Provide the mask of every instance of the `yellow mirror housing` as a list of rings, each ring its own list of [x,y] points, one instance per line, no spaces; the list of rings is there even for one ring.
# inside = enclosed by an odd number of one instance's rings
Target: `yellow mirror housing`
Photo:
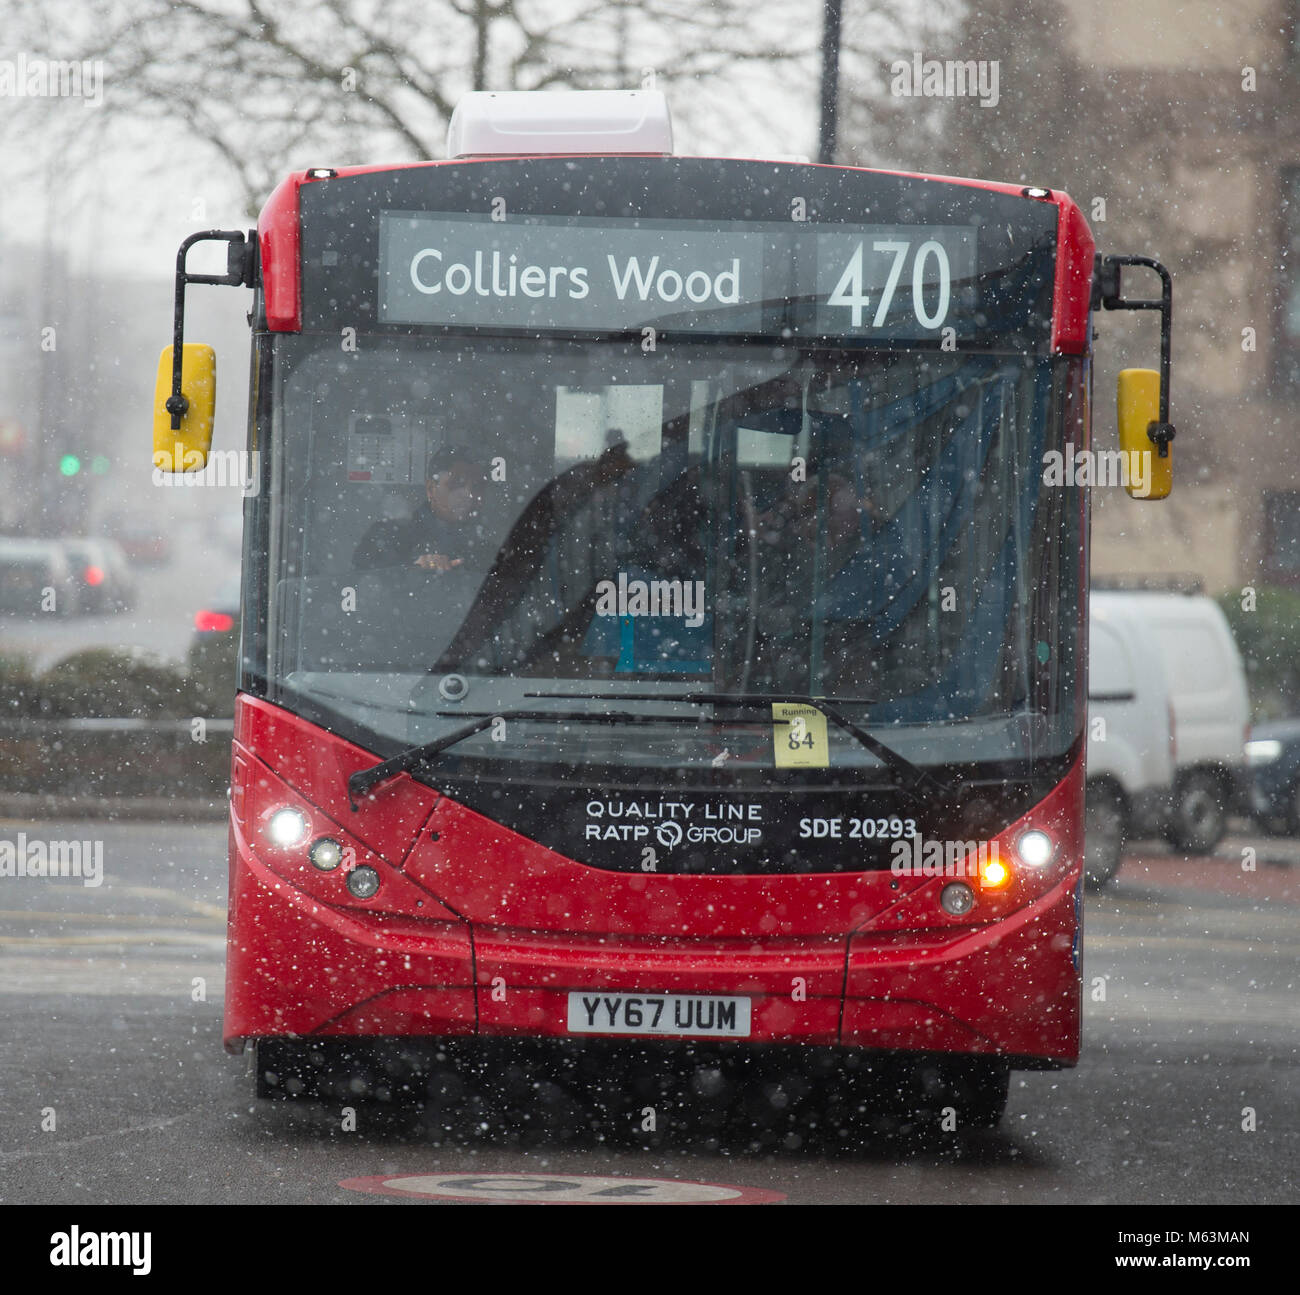
[[[155,392],[153,430],[153,461],[155,468],[165,472],[199,472],[206,466],[211,445],[215,415],[216,358],[213,346],[197,343],[184,343],[182,355],[182,391],[189,405],[181,419],[179,428],[172,428],[172,416],[165,406],[172,393],[173,371],[173,347],[163,348],[158,365]]]
[[[1146,500],[1164,499],[1171,493],[1173,460],[1171,444],[1158,445],[1148,436],[1150,424],[1160,422],[1160,373],[1151,369],[1127,369],[1120,372],[1117,385],[1117,411],[1120,448],[1127,468],[1125,489],[1131,497]]]

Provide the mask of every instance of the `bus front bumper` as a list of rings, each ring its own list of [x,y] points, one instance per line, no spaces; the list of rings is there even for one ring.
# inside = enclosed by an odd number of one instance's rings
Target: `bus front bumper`
[[[984,926],[903,931],[869,930],[813,938],[685,939],[549,934],[469,924],[445,910],[432,921],[327,904],[273,872],[232,832],[231,914],[224,1033],[227,1049],[238,1052],[248,1040],[290,1037],[450,1038],[470,1035],[561,1039],[618,1037],[631,1044],[657,1036],[570,1030],[570,995],[675,996],[749,1002],[749,1032],[728,1042],[1005,1056],[1017,1065],[1071,1066],[1078,1056],[1080,1008],[1075,873],[1025,907]],[[684,1032],[667,1040],[685,1042],[715,1036]]]

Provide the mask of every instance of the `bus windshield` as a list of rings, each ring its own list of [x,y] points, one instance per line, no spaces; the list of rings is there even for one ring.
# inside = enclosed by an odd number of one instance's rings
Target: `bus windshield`
[[[336,340],[303,335],[263,341],[272,409],[257,578],[247,581],[248,607],[244,666],[269,698],[384,753],[441,738],[477,716],[549,707],[637,714],[637,726],[503,722],[469,737],[446,756],[493,778],[548,764],[683,771],[774,767],[772,718],[687,704],[691,692],[834,698],[914,764],[932,767],[1061,757],[1078,737],[1081,509],[1076,489],[1043,486],[1043,456],[1082,362],[1019,354],[821,350],[679,342],[655,354],[625,343],[403,336],[341,354]],[[829,730],[829,766],[879,772],[882,762],[847,733]]]

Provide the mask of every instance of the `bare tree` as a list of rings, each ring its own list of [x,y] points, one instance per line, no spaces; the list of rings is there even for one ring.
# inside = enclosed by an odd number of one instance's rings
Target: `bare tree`
[[[859,157],[892,167],[1065,189],[1080,203],[1104,251],[1150,250],[1187,275],[1221,266],[1234,241],[1230,234],[1215,236],[1185,216],[1174,196],[1186,190],[1189,122],[1199,118],[1203,132],[1232,131],[1240,126],[1205,108],[1208,93],[1193,74],[1180,73],[1176,84],[1160,85],[1158,76],[1141,69],[1091,66],[1079,52],[1070,10],[1050,0],[986,0],[955,11],[953,22],[921,49],[882,49],[877,63],[877,94],[858,97],[846,106],[849,144]],[[998,63],[996,102],[973,95],[881,94],[899,60],[911,61],[917,52],[926,60]]]
[[[404,160],[437,157],[454,102],[469,89],[545,89],[691,85],[691,94],[675,98],[674,113],[695,128],[699,141],[720,151],[744,121],[766,118],[786,152],[792,104],[805,97],[811,123],[818,25],[781,0],[432,0],[132,0],[75,0],[60,7],[57,26],[46,8],[11,0],[0,8],[9,47],[37,49],[53,59],[103,59],[106,100],[92,127],[121,132],[124,122],[144,124],[165,165],[192,175],[195,143],[236,177],[251,213],[280,174],[295,166],[364,159]],[[98,145],[84,118],[73,122],[88,149]],[[56,124],[47,111],[40,125]]]

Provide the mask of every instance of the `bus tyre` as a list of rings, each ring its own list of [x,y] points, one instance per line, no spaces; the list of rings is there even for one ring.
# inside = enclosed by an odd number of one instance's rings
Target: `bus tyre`
[[[317,1045],[294,1039],[275,1038],[259,1040],[254,1044],[254,1061],[256,1081],[256,1096],[260,1099],[284,1099],[315,1096],[320,1076],[325,1067],[325,1058]]]
[[[424,1051],[398,1040],[340,1038],[321,1039],[276,1038],[259,1040],[255,1045],[256,1091],[259,1098],[314,1098],[345,1101],[352,1100],[393,1104],[420,1102],[439,1093],[446,1072]]]
[[[1112,788],[1105,785],[1087,787],[1085,810],[1085,840],[1084,855],[1085,887],[1090,891],[1098,891],[1104,888],[1118,871],[1121,865],[1126,832],[1126,811],[1121,796]]]
[[[934,1123],[935,1112],[939,1113],[939,1128],[949,1108],[957,1132],[996,1127],[1004,1115],[1009,1095],[1009,1068],[1005,1064],[980,1058],[946,1060],[936,1064],[922,1063],[918,1075],[923,1110],[928,1122]]]
[[[1168,837],[1172,844],[1190,854],[1209,854],[1225,836],[1227,824],[1222,791],[1218,780],[1211,772],[1199,771],[1191,774],[1179,784],[1176,790]]]
[[[954,1079],[953,1088],[959,1128],[993,1128],[1000,1122],[1005,1112],[1009,1094],[1009,1068],[995,1063],[973,1063],[967,1068],[963,1068]]]
[[[1290,790],[1284,830],[1286,835],[1300,837],[1300,780],[1298,780],[1292,786]]]

